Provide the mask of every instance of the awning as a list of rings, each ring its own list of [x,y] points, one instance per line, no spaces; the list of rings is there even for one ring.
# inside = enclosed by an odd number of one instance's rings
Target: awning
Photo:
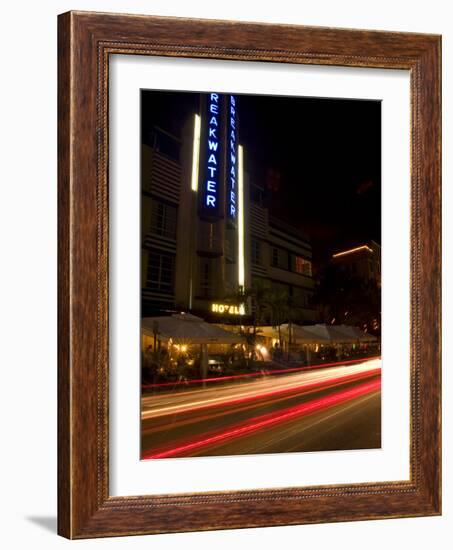
[[[318,344],[329,343],[330,341],[327,336],[323,335],[320,331],[312,331],[306,330],[310,327],[306,326],[302,326],[292,323],[290,324],[282,324],[281,327],[282,334],[288,339],[290,338],[291,342],[295,343],[312,344]]]
[[[316,342],[320,344],[327,344],[340,343],[345,341],[355,341],[340,334],[333,330],[331,325],[319,324],[306,326],[305,325],[304,329],[315,338]]]
[[[167,341],[171,339],[174,343],[181,344],[235,344],[243,341],[241,336],[225,330],[205,322],[202,318],[186,313],[182,313],[169,316],[143,318],[141,324],[142,332],[149,336],[155,336],[162,341]]]
[[[361,330],[357,327],[348,325],[335,325],[335,329],[340,332],[350,336],[350,337],[355,338],[355,342],[364,342],[362,343],[368,342],[368,343],[377,341],[377,337],[373,335],[367,333]]]

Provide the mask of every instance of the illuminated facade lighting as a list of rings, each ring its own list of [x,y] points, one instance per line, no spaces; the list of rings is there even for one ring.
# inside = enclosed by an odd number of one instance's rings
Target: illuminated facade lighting
[[[195,113],[194,122],[193,150],[192,163],[192,170],[191,187],[192,191],[197,192],[198,188],[199,170],[200,143],[201,121],[201,116]]]
[[[361,245],[363,246],[356,247],[352,249],[337,253],[332,256],[334,258],[339,257],[357,252],[362,250],[366,250],[371,253],[373,253],[373,250],[369,247],[365,245]]]
[[[243,146],[239,144],[238,151],[238,284],[240,289],[243,289],[245,285],[245,261],[244,238],[244,177],[243,154]]]
[[[314,311],[304,307],[306,296],[312,295],[311,272],[311,247],[307,239],[296,229],[269,215],[269,210],[262,200],[265,190],[259,185],[253,186],[245,172],[244,144],[241,140],[241,97],[213,92],[200,94],[197,111],[192,111],[187,121],[179,120],[179,131],[174,135],[155,126],[152,143],[143,145],[143,162],[147,175],[142,190],[143,210],[147,217],[146,231],[142,246],[143,283],[142,290],[143,310],[148,314],[161,313],[167,315],[170,310],[184,309],[202,315],[207,313],[209,320],[228,316],[233,323],[245,322],[240,318],[249,315],[252,302],[247,296],[247,291],[258,276],[253,266],[259,265],[264,269],[275,267],[273,263],[274,251],[281,260],[280,242],[288,237],[295,247],[286,255],[286,269],[274,270],[275,283],[284,285],[285,289],[297,288],[296,295],[301,298],[297,305],[305,321],[315,319]],[[269,240],[262,238],[261,230],[251,228],[260,226],[260,219],[264,219],[264,232],[270,235]],[[233,304],[224,301],[226,294],[237,296]],[[151,265],[154,280],[148,277]]]

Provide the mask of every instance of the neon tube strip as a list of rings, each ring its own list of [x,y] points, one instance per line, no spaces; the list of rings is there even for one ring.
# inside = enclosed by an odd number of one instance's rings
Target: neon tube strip
[[[244,184],[243,177],[244,179],[243,166],[243,149],[242,145],[239,145],[238,150],[238,210],[239,208],[238,217],[238,286],[243,289],[245,284],[245,270],[244,247]]]
[[[194,123],[193,151],[192,166],[191,190],[197,192],[198,188],[199,170],[200,142],[201,122],[201,118],[199,114],[195,114]]]
[[[362,250],[366,250],[372,253],[373,251],[371,248],[365,245],[358,247],[341,252],[334,254],[333,253],[333,258],[334,258],[346,255]]]

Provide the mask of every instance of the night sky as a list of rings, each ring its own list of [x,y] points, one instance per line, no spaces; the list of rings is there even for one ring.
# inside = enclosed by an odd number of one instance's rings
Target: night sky
[[[273,191],[268,189],[268,203],[271,214],[304,231],[311,240],[315,265],[320,266],[336,251],[361,244],[372,239],[381,244],[381,103],[377,101],[244,95],[239,97],[239,138],[244,147],[245,164],[252,182],[265,188],[272,187]],[[157,125],[179,136],[185,120],[198,110],[198,95],[190,93],[145,91],[142,95],[142,138],[145,142],[152,127]]]

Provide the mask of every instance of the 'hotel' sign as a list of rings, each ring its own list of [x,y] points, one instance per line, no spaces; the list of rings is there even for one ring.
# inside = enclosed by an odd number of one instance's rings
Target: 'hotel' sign
[[[245,315],[245,309],[244,304],[237,305],[227,304],[215,303],[211,303],[211,311],[215,313],[230,315]]]

